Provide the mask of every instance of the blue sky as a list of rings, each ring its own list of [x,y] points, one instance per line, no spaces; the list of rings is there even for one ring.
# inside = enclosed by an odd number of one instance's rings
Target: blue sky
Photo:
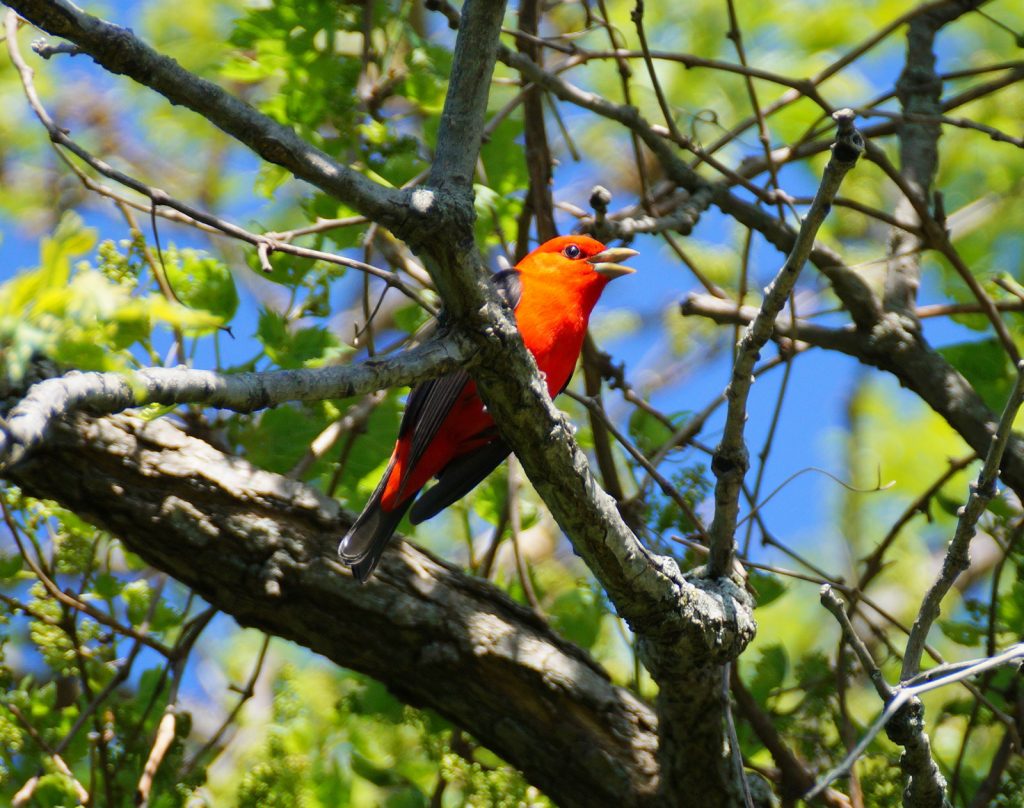
[[[845,402],[858,367],[854,361],[811,351],[795,363],[787,396],[790,404],[783,408],[763,490],[768,492],[795,472],[813,465],[843,475],[831,436],[843,427]],[[642,236],[633,244],[642,254],[631,262],[639,274],[616,282],[606,294],[594,318],[597,326],[616,309],[632,309],[641,315],[641,327],[604,345],[627,369],[627,377],[640,384],[648,371],[659,371],[669,359],[661,321],[690,292],[702,289],[655,238]],[[834,483],[819,475],[806,474],[785,486],[762,513],[777,534],[793,536],[816,533],[828,517]],[[250,192],[257,176],[259,161],[242,147],[235,147],[225,155],[237,189],[218,213],[257,231],[267,224],[281,222],[281,199],[268,201]],[[721,351],[716,362],[697,364],[679,383],[653,393],[653,402],[668,413],[701,409],[725,388],[730,372],[727,352]],[[243,265],[234,267],[242,302],[233,330],[236,338],[219,340],[225,365],[249,358],[257,349],[252,337],[262,301],[253,294],[253,288],[268,290],[268,284]],[[0,219],[0,281],[37,260],[39,233],[27,232],[16,222]],[[588,161],[576,162],[561,161],[556,172],[556,197],[585,207],[590,188],[603,177],[603,168]],[[761,446],[783,374],[777,370],[756,383],[751,399],[748,432],[753,455]],[[110,76],[83,57],[46,64],[69,83],[86,82],[115,94],[127,79]],[[701,243],[726,245],[735,250],[737,234],[729,219],[713,209],[705,213],[691,238]],[[96,198],[86,210],[86,220],[105,238],[126,238],[124,221],[108,201]],[[756,237],[752,252],[753,289],[767,284],[784,258],[772,247]],[[160,222],[162,243],[202,248],[210,246],[206,238],[187,229]],[[782,175],[788,192],[807,196],[814,191],[816,179],[798,167]],[[870,64],[882,76],[898,67],[898,48],[881,49]],[[351,273],[334,292],[338,308],[349,302],[360,279]],[[942,341],[962,338],[960,328],[929,322],[930,337]],[[700,439],[713,446],[722,419],[714,418]],[[208,344],[195,356],[198,367],[213,366],[212,348]],[[562,213],[559,223],[564,232],[571,228],[573,221]],[[627,410],[608,397],[613,412],[627,416]],[[166,186],[159,175],[143,178],[160,187]],[[620,196],[614,200],[613,207],[634,202]],[[288,191],[302,193],[297,183],[289,183]],[[142,143],[157,152],[164,144]]]

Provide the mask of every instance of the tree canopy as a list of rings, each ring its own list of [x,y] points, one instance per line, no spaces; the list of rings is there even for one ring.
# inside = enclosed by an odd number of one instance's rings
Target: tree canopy
[[[0,679],[0,802],[17,805],[482,806],[1018,805],[1024,799],[1019,662],[1024,658],[1024,440],[1014,428],[1024,395],[1024,137],[1024,9],[1010,0],[903,3],[576,2],[229,0],[72,5],[64,0],[5,0],[0,87]],[[364,586],[337,560],[336,544],[377,483],[392,448],[409,385],[465,368],[516,457],[443,515],[402,532]],[[573,232],[638,249],[637,273],[610,286],[594,317],[573,382],[554,403],[488,278],[553,236]]]

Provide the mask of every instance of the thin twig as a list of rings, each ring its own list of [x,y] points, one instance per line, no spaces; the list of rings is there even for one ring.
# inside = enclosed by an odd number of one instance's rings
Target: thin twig
[[[257,235],[231,222],[176,199],[162,190],[151,186],[114,168],[104,161],[94,156],[70,137],[67,130],[57,125],[43,106],[34,85],[34,72],[23,59],[17,41],[17,15],[9,10],[5,18],[6,36],[9,54],[19,74],[25,94],[31,108],[48,133],[54,145],[68,150],[100,174],[146,197],[150,204],[141,206],[119,197],[115,198],[147,212],[167,207],[176,210],[185,217],[186,223],[203,225],[210,230],[256,246],[265,270],[269,265],[269,253],[279,251],[314,260],[320,260],[352,268],[378,277],[432,312],[434,308],[394,273],[340,255],[299,247],[274,239],[273,234]],[[90,189],[108,195],[108,189],[91,183],[58,148],[58,153]]]
[[[769,288],[757,316],[744,334],[727,391],[728,411],[722,440],[715,454],[712,469],[717,478],[715,497],[715,514],[710,529],[712,550],[709,562],[709,573],[714,577],[726,575],[732,568],[741,484],[749,463],[743,436],[746,418],[746,404],[751,385],[753,368],[760,355],[760,351],[773,332],[776,318],[781,311],[814,244],[815,236],[829,210],[830,204],[847,172],[855,165],[864,147],[860,133],[854,128],[852,111],[845,110],[835,113],[838,130],[836,143],[815,198],[801,226],[791,253]]]
[[[130,626],[125,625],[88,603],[70,595],[59,589],[54,581],[45,573],[32,555],[28,553],[21,539],[20,531],[9,512],[5,498],[0,497],[0,509],[3,519],[23,558],[49,595],[66,607],[84,613],[98,622],[125,636],[130,637],[146,645],[166,657],[172,656],[172,650],[162,643]]]
[[[86,805],[90,803],[90,794],[75,777],[73,773],[58,751],[50,748],[38,731],[31,723],[22,711],[14,703],[8,703],[4,706],[13,715],[44,754],[50,758],[58,772],[70,781],[77,798],[81,804]],[[13,808],[20,808],[31,800],[42,776],[38,774],[30,778],[14,795],[11,804]]]
[[[1017,380],[1004,409],[983,466],[976,482],[972,484],[967,503],[961,510],[953,539],[945,556],[940,574],[926,595],[911,629],[901,672],[901,681],[906,681],[918,673],[924,644],[932,624],[939,614],[941,602],[957,578],[969,565],[969,545],[975,534],[977,523],[989,502],[995,495],[1000,463],[1012,430],[1013,422],[1024,399],[1024,361],[1018,364]]]
[[[845,774],[889,721],[906,705],[914,699],[925,693],[974,676],[989,670],[1024,659],[1024,643],[1019,643],[994,656],[961,663],[952,673],[914,685],[901,686],[878,717],[871,725],[860,741],[841,762],[820,779],[803,798],[809,801],[817,796],[834,781]]]
[[[820,601],[825,607],[839,622],[847,641],[860,661],[862,666],[869,676],[879,696],[887,702],[894,696],[895,690],[887,683],[863,641],[857,634],[842,603],[829,584],[824,584],[820,590]]]

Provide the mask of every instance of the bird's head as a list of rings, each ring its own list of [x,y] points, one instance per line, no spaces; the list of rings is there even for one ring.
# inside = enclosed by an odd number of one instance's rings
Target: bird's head
[[[528,271],[534,268],[555,271],[567,278],[574,277],[583,280],[602,278],[606,281],[628,274],[633,274],[635,270],[618,263],[638,254],[636,250],[624,247],[607,248],[604,244],[588,236],[574,235],[558,237],[545,242],[522,260],[519,268]]]

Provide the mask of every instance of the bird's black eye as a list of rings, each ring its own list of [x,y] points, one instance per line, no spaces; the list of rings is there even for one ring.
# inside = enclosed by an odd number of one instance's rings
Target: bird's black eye
[[[573,260],[578,259],[582,253],[580,247],[574,244],[571,244],[563,249],[562,254],[566,257]]]

